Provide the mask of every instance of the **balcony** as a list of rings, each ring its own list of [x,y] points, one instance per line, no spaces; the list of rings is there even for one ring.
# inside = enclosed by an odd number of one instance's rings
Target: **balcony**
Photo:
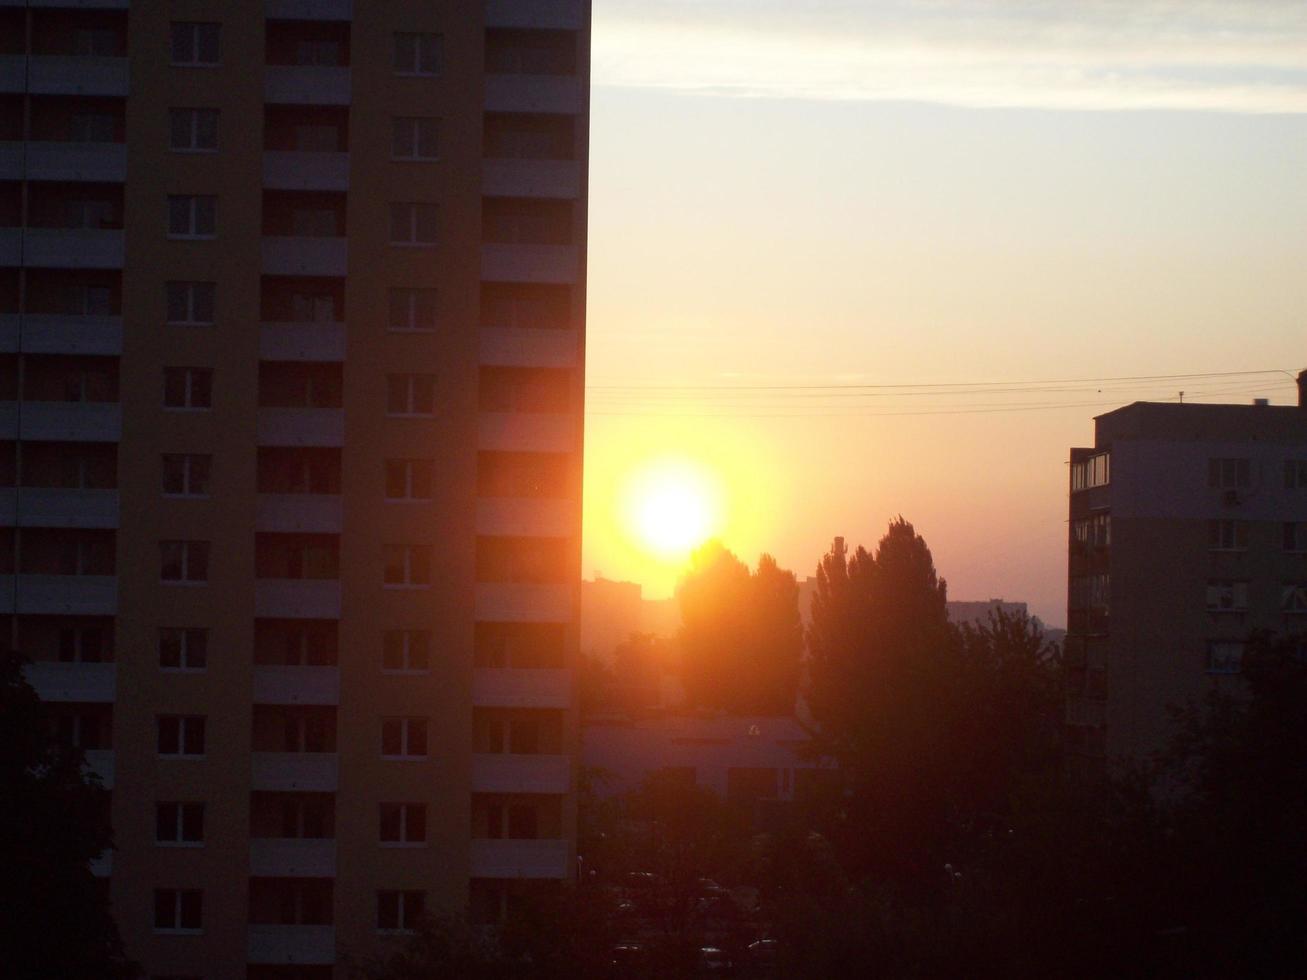
[[[279,152],[265,151],[263,158],[263,185],[265,189],[287,190],[346,191],[349,186],[349,154],[342,152]]]
[[[101,749],[97,750],[86,750],[84,754],[86,771],[99,777],[104,788],[112,789],[114,785],[115,759],[113,750]]]
[[[582,30],[586,25],[585,6],[582,0],[485,0],[485,27],[490,28],[504,28]]]
[[[34,55],[30,57],[28,90],[34,94],[126,97],[129,93],[128,58],[122,57],[62,56]]]
[[[547,75],[491,75],[485,77],[484,110],[492,112],[568,114],[579,115],[584,111],[585,97],[584,87],[579,76]]]
[[[348,241],[346,237],[266,236],[262,239],[262,272],[267,275],[289,276],[344,277],[348,269]]]
[[[0,402],[0,438],[13,439],[20,428],[22,439],[45,441],[114,442],[121,439],[121,407],[118,403],[100,402],[85,403],[25,401],[21,403],[13,402]]]
[[[25,487],[0,489],[0,526],[91,528],[115,529],[119,522],[119,495],[117,490],[92,490],[57,488]]]
[[[50,314],[0,314],[0,353],[24,353],[112,356],[119,356],[122,352],[123,322],[121,317]]]
[[[570,671],[559,669],[476,668],[473,673],[472,702],[476,707],[566,709],[571,707],[572,675]]]
[[[247,940],[247,962],[256,965],[332,965],[336,960],[334,927],[330,925],[273,925],[249,924]]]
[[[494,583],[477,583],[475,587],[475,619],[485,622],[522,622],[567,623],[573,620],[572,588],[568,585],[537,585]]]
[[[30,142],[26,146],[26,158],[25,175],[28,180],[38,181],[121,183],[126,179],[126,145],[120,143]],[[22,144],[3,144],[22,148]]]
[[[268,20],[330,21],[348,21],[353,19],[353,0],[264,0],[264,17]]]
[[[344,360],[346,345],[346,324],[336,322],[320,323],[304,323],[276,322],[261,324],[259,357],[263,360],[281,361],[340,362]]]
[[[124,262],[124,231],[115,229],[51,228],[29,228],[23,229],[22,246],[22,265],[29,268],[108,269],[122,269]]]
[[[489,197],[577,199],[581,196],[581,167],[576,161],[551,160],[486,159],[483,163],[482,194]]]
[[[579,523],[579,508],[574,501],[562,499],[497,497],[493,498],[478,498],[476,505],[476,532],[481,535],[521,537],[566,537],[575,534]]]
[[[472,793],[520,793],[565,794],[571,790],[571,759],[564,755],[514,755],[474,754],[472,764]]]
[[[23,252],[23,229],[16,227],[0,227],[0,266],[9,267],[16,267],[21,265]]]
[[[258,445],[273,447],[342,447],[344,442],[344,413],[342,409],[322,408],[273,408],[266,407],[258,409],[257,440]]]
[[[265,102],[271,104],[310,105],[351,105],[351,76],[349,67],[320,66],[270,65],[265,68]]]
[[[255,585],[255,616],[261,618],[306,619],[338,619],[341,614],[341,589],[339,579],[257,579]]]
[[[479,417],[478,449],[491,451],[563,453],[575,449],[579,419],[577,415],[557,413],[548,414],[508,413],[482,413]]]
[[[256,877],[304,877],[327,878],[336,876],[336,840],[327,838],[311,839],[252,838],[250,842],[250,875]]]
[[[117,580],[115,576],[21,574],[0,576],[0,613],[14,613],[40,615],[117,615]]]
[[[569,842],[563,839],[509,840],[473,839],[470,843],[470,877],[496,879],[564,879],[569,877]]]
[[[25,143],[10,141],[0,141],[0,181],[18,181],[24,178],[26,171],[24,156]]]
[[[297,753],[256,751],[251,753],[251,789],[257,791],[282,792],[336,792],[338,787],[338,758],[336,753]]]
[[[255,704],[288,705],[339,705],[340,680],[338,667],[333,666],[307,666],[255,665],[253,672],[253,700]]]
[[[300,493],[296,494],[261,494],[257,497],[255,530],[261,532],[309,533],[341,533],[343,524],[342,498],[338,495]]]
[[[23,93],[26,89],[26,57],[21,54],[0,55],[0,93]]]
[[[486,281],[500,282],[573,284],[577,282],[580,266],[580,253],[575,245],[482,244],[481,278]]]
[[[114,703],[115,698],[116,665],[112,663],[71,663],[42,661],[29,664],[24,671],[27,680],[44,702]]]
[[[571,330],[502,328],[485,327],[480,330],[480,364],[488,366],[570,368],[579,364],[579,332]]]

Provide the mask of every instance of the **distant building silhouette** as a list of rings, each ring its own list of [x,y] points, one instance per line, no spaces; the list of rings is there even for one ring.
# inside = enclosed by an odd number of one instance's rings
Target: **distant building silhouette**
[[[1091,767],[1120,756],[1139,756],[1161,747],[1169,731],[1168,706],[1200,699],[1210,690],[1237,687],[1245,640],[1252,629],[1301,634],[1307,631],[1307,371],[1299,375],[1299,406],[1135,403],[1097,417],[1094,447],[1070,450],[1067,661],[1071,686],[1066,710],[1072,744]]]
[[[609,664],[616,646],[626,640],[634,633],[647,633],[671,639],[676,637],[681,624],[679,605],[675,597],[656,600],[643,598],[641,585],[637,583],[609,580],[597,575],[594,580],[583,581],[581,585],[581,610],[580,647],[583,654]]]

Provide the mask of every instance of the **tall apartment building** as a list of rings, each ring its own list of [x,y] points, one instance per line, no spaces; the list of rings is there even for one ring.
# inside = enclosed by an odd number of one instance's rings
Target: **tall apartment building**
[[[1068,630],[1065,648],[1071,684],[1066,716],[1073,745],[1090,767],[1120,757],[1145,755],[1163,746],[1171,726],[1170,706],[1201,700],[1210,689],[1236,688],[1245,641],[1252,629],[1307,636],[1307,371],[1299,375],[1299,406],[1136,403],[1097,417],[1094,447],[1071,449]]]
[[[336,977],[342,951],[365,955],[407,929],[420,911],[447,909],[494,921],[527,891],[568,877],[574,860],[576,726],[571,667],[578,641],[589,57],[589,0],[461,0],[439,4],[298,0],[0,0],[0,603],[9,641],[35,662],[29,676],[110,788],[117,849],[99,862],[128,951],[155,977]]]

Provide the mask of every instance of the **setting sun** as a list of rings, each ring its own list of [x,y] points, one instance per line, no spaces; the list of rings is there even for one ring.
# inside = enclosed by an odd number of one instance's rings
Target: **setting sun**
[[[628,529],[648,551],[665,556],[684,555],[713,534],[719,521],[716,486],[705,470],[685,460],[661,460],[644,466],[632,475],[626,489],[626,514]]]

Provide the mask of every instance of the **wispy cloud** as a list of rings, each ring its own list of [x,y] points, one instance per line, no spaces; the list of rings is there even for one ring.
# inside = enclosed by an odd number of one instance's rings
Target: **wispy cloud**
[[[1307,113],[1307,3],[1302,0],[1054,0],[595,0],[593,70],[597,85],[687,90],[728,95],[843,100],[906,100],[968,106],[1012,106],[1067,109],[1172,109],[1267,113]]]

